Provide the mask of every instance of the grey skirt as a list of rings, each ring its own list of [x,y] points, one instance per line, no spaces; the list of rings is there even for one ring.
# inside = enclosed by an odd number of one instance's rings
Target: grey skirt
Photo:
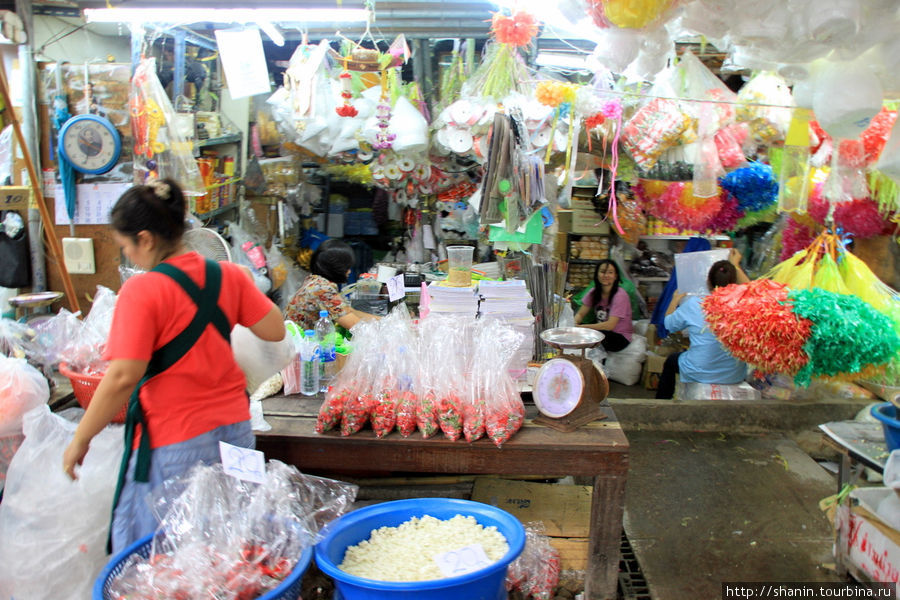
[[[198,462],[209,464],[220,462],[219,441],[246,448],[255,448],[255,440],[249,420],[234,424],[222,426],[185,441],[153,449],[148,482],[135,482],[134,475],[137,453],[133,451],[129,464],[126,479],[112,522],[112,550],[115,555],[134,542],[154,531],[159,524],[150,505],[150,492],[166,480],[183,475]]]

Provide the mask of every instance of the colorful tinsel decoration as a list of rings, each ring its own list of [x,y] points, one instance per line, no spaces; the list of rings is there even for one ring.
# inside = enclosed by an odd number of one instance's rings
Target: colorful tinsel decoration
[[[776,220],[778,212],[776,204],[758,211],[751,211],[747,212],[740,218],[735,226],[735,230],[739,230],[753,226],[762,223],[772,223]]]
[[[818,232],[813,224],[804,223],[795,219],[794,216],[789,216],[785,223],[782,235],[782,247],[780,255],[780,260],[785,260],[791,257],[797,252],[806,248],[811,244],[818,234]]]
[[[338,115],[345,117],[356,117],[358,114],[358,110],[349,102],[352,97],[351,84],[351,75],[347,69],[345,68],[339,76],[341,87],[341,96],[343,99],[343,104],[335,108]]]
[[[707,198],[695,197],[692,192],[693,187],[691,181],[682,181],[674,182],[642,179],[634,189],[636,196],[640,198],[649,214],[656,216],[679,229],[705,230],[708,224],[721,210],[722,202],[721,195],[717,195]]]
[[[557,107],[565,103],[575,103],[577,88],[574,84],[546,80],[538,83],[535,92],[536,99],[542,104],[553,107]]]
[[[492,19],[491,32],[498,42],[515,47],[524,47],[529,45],[538,32],[538,23],[532,15],[522,11],[517,11],[511,16],[495,13]]]
[[[795,377],[795,383],[805,386],[810,384],[812,377],[850,375],[866,371],[868,367],[882,365],[890,361],[900,349],[900,338],[894,329],[890,319],[867,303],[853,295],[839,294],[816,288],[792,291],[788,296],[798,317],[812,321],[811,334],[804,347],[810,361],[798,371]]]
[[[845,233],[857,238],[865,238],[888,233],[894,230],[889,218],[880,212],[878,204],[869,197],[840,202],[834,204],[833,218],[835,226],[840,227]],[[808,213],[817,223],[824,224],[829,212],[830,204],[823,194],[823,184],[817,184],[809,198]]]
[[[709,327],[728,351],[736,358],[754,366],[763,373],[778,373],[795,374],[808,363],[809,357],[803,348],[810,336],[812,322],[795,314],[788,299],[789,290],[786,286],[767,279],[761,279],[744,284],[737,284],[716,288],[703,300],[703,307]]]
[[[744,216],[744,212],[739,207],[737,199],[727,192],[723,192],[721,196],[721,209],[705,224],[705,230],[710,232],[717,233],[735,230],[740,219]]]
[[[756,211],[761,210],[775,203],[778,196],[778,181],[771,166],[761,163],[752,163],[750,166],[739,168],[729,173],[720,179],[720,185],[737,199],[739,208],[744,211]]]

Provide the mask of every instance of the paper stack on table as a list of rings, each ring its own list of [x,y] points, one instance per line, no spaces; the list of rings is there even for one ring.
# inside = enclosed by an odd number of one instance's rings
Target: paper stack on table
[[[432,282],[427,289],[430,300],[428,307],[429,313],[450,314],[474,318],[478,310],[478,297],[475,292],[475,286],[457,287],[447,285],[443,282]]]
[[[500,318],[506,321],[518,332],[526,336],[510,362],[510,371],[515,378],[524,377],[528,362],[531,360],[534,344],[534,317],[529,306],[532,299],[524,280],[493,281],[481,280],[479,284],[479,293],[481,297],[479,312],[485,318]]]

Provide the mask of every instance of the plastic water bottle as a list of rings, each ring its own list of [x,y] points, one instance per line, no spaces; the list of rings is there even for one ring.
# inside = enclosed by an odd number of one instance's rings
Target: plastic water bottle
[[[301,394],[309,396],[316,395],[319,391],[319,358],[318,345],[315,339],[315,330],[306,330],[305,335],[300,346],[301,372],[300,390]]]
[[[329,318],[329,312],[322,309],[319,313],[319,319],[315,325],[315,336],[319,346],[320,363],[319,379],[322,393],[326,391],[334,375],[335,359],[336,359],[335,342],[336,334],[334,325]]]

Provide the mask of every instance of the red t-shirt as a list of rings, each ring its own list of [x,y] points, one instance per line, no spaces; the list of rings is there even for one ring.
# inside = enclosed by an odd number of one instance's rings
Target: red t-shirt
[[[145,383],[140,392],[140,398],[153,448],[188,440],[216,428],[249,419],[249,404],[244,389],[246,385],[245,376],[235,361],[231,347],[211,323],[190,351],[170,368]],[[149,272],[128,279],[119,292],[105,354],[106,359],[150,360],[152,353],[184,330],[196,314],[196,306],[180,285],[164,274]],[[256,288],[252,280],[237,265],[221,262],[222,282],[218,303],[232,328],[236,323],[249,327],[260,321],[272,309],[273,303]],[[198,253],[191,252],[164,261],[184,271],[202,290],[205,284],[205,261]]]

